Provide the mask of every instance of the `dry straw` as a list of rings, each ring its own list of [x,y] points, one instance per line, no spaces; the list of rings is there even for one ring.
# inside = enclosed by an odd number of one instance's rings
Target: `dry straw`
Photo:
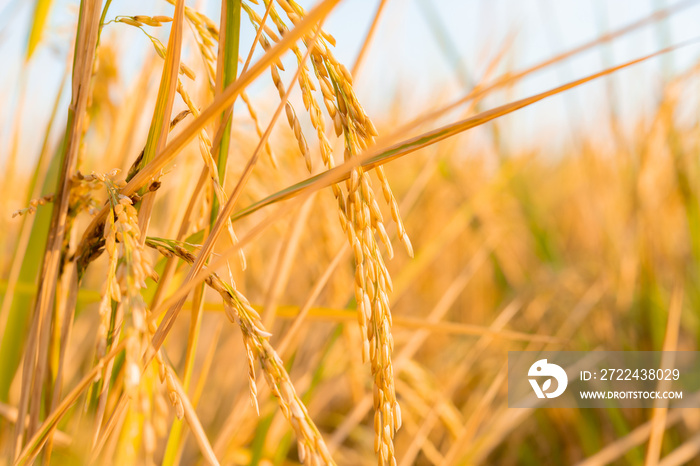
[[[433,462],[485,461],[509,445],[508,434],[528,416],[490,408],[499,401],[504,373],[500,370],[479,400],[460,400],[464,379],[479,365],[477,356],[442,380],[416,357],[418,348],[433,349],[428,337],[435,332],[458,335],[479,334],[486,340],[516,339],[534,344],[553,341],[545,336],[500,329],[517,311],[513,307],[489,329],[442,320],[480,267],[492,263],[511,292],[531,262],[518,263],[502,256],[528,249],[519,238],[509,237],[507,254],[501,245],[478,248],[470,264],[441,295],[433,312],[426,318],[395,319],[414,334],[401,342],[402,352],[395,359],[390,302],[394,287],[385,260],[394,256],[390,223],[409,256],[414,254],[383,164],[621,68],[669,51],[675,46],[519,101],[513,102],[406,140],[408,132],[466,102],[472,102],[527,75],[692,4],[687,1],[527,69],[475,87],[456,103],[421,117],[383,139],[357,97],[352,74],[333,54],[334,39],[320,28],[338,0],[324,0],[308,14],[293,0],[244,1],[221,25],[180,1],[168,0],[176,7],[174,16],[121,15],[106,23],[108,9],[100,20],[99,2],[83,1],[76,40],[72,96],[62,150],[56,194],[44,196],[37,187],[22,201],[28,206],[14,214],[45,214],[41,206],[54,203],[43,266],[8,281],[6,295],[23,293],[18,287],[39,277],[36,302],[23,356],[24,368],[0,374],[9,381],[17,374],[22,387],[16,409],[0,408],[16,427],[9,439],[11,459],[18,464],[52,460],[52,446],[64,449],[66,437],[57,429],[61,420],[76,412],[87,422],[61,424],[76,438],[85,433],[92,463],[113,457],[122,462],[173,465],[198,455],[211,464],[219,464],[195,408],[204,389],[230,391],[210,375],[219,335],[210,344],[202,371],[193,368],[200,363],[199,340],[207,286],[219,294],[225,316],[242,331],[247,387],[236,406],[249,402],[263,417],[270,414],[258,377],[265,379],[282,415],[294,431],[299,459],[306,464],[333,464],[329,449],[348,463],[358,459],[345,441],[373,408],[371,431],[379,464],[395,465],[399,448],[405,464],[424,457]],[[266,206],[298,195],[297,203],[319,188],[330,187],[333,208],[353,260],[353,292],[361,344],[358,352],[371,368],[373,393],[363,395],[365,377],[351,356],[352,411],[338,425],[332,415],[323,419],[336,428],[328,445],[309,412],[327,412],[322,405],[345,395],[337,383],[307,405],[302,400],[308,389],[336,365],[321,365],[293,380],[279,355],[291,352],[304,320],[327,280],[344,276],[327,269],[276,351],[269,332],[254,307],[256,261],[239,289],[233,280],[213,273],[237,253],[244,269],[243,247],[257,240],[264,229],[292,210],[288,204],[246,231],[238,243],[232,223]],[[143,68],[142,84],[164,59],[156,107],[145,147],[122,182],[117,171],[83,176],[78,171],[83,154],[95,154],[89,119],[107,99],[104,85],[90,95],[91,84],[109,74],[110,59],[95,62],[100,33],[109,22],[124,30],[146,33],[154,49],[148,51],[155,64]],[[292,185],[244,209],[234,210],[242,193],[256,195],[248,184],[261,153],[267,152],[275,165],[268,138],[282,111],[306,170],[324,172]],[[182,156],[173,172],[192,162],[202,173],[187,206],[176,240],[146,237],[156,189],[173,180],[163,172],[194,138],[198,145],[194,161]],[[614,460],[649,438],[648,459],[681,461],[687,449],[661,458],[665,430],[682,418],[659,404],[651,421],[592,457],[590,461]],[[681,197],[665,196],[663,202],[686,210],[691,236],[698,237],[692,177],[682,150],[675,148],[668,167],[648,156],[638,169],[656,179],[673,172]],[[245,144],[228,147],[233,105],[240,95],[260,140],[231,193],[225,191],[226,166],[241,162]],[[282,99],[267,130],[245,91],[256,78],[270,72],[270,87]],[[660,234],[653,247],[635,240],[653,289],[664,290],[660,278],[672,266],[686,271],[690,260],[653,269],[657,245],[677,252],[679,232],[671,240]],[[663,97],[653,139],[687,142],[682,129],[673,127],[677,95]],[[225,448],[238,440],[225,425],[217,442],[223,455],[251,454],[240,462],[266,456],[266,443],[241,435],[245,448]],[[492,208],[470,224],[464,211],[457,212],[460,222],[446,228],[470,238],[496,227]],[[241,15],[246,15],[257,33],[245,61],[229,40]],[[690,284],[680,282],[671,303],[665,347],[682,343],[680,290]],[[565,337],[607,291],[592,286],[563,327]],[[169,337],[189,293],[193,292],[190,328],[186,339]],[[397,282],[395,295],[409,294],[411,278],[427,268],[425,257]],[[133,154],[114,148],[98,161],[108,166],[128,166]],[[184,25],[190,25],[195,59],[179,60]],[[572,267],[573,280],[557,292],[567,298],[590,271]],[[75,318],[90,323],[89,340],[70,337]],[[268,443],[284,435],[272,416],[268,431],[256,424]],[[153,272],[152,249],[169,258],[161,278]],[[94,216],[76,248],[74,239],[84,211]],[[627,303],[636,299],[634,272],[624,277]],[[76,313],[90,291],[96,293],[94,312]],[[212,256],[218,239],[225,230],[233,246]],[[569,244],[572,251],[590,255],[579,243],[596,244],[591,234],[582,243],[577,236]],[[497,199],[496,210],[515,201],[527,217],[531,213],[517,194],[507,202]],[[347,310],[321,310],[326,319],[347,319]],[[634,221],[616,226],[629,233],[631,224],[652,222],[636,211]],[[173,23],[167,48],[158,38],[165,23]],[[406,449],[405,435],[394,438],[404,419],[413,445]],[[644,187],[631,178],[637,202],[644,207]],[[131,114],[135,122],[148,92],[142,90]],[[19,325],[2,321],[3,343]],[[548,266],[545,274],[534,274],[526,293],[540,286],[538,275],[552,276]],[[227,61],[245,63],[240,73],[225,71]],[[502,229],[507,237],[519,220],[517,213]],[[305,347],[294,360],[295,371],[305,364]],[[180,208],[179,194],[158,201]],[[190,119],[167,142],[168,132],[190,115]],[[577,208],[569,210],[566,227],[575,226]],[[76,364],[63,364],[67,356],[88,354]],[[498,191],[507,193],[511,173],[499,182]],[[74,367],[92,363],[92,368],[76,378]],[[294,70],[285,70],[281,59],[287,50]],[[156,281],[157,289],[150,309],[145,300]],[[172,117],[173,100],[187,109]],[[185,436],[191,434],[200,452],[193,452]],[[33,27],[28,57],[39,38]],[[539,318],[545,314],[530,310],[522,319]],[[63,397],[63,382],[78,381]],[[697,257],[700,243],[691,240],[690,251]],[[302,102],[294,106],[287,99],[294,92]],[[94,276],[98,276],[97,290],[86,290]],[[167,338],[167,351],[179,356],[173,365],[163,345]],[[134,131],[122,131],[114,137],[129,139]],[[251,62],[257,47],[262,49],[261,59]],[[345,329],[348,340],[355,341],[354,329]],[[456,442],[433,443],[449,436]],[[367,37],[375,34],[376,16]],[[264,305],[273,312],[273,298]],[[137,130],[137,122],[122,126]],[[103,263],[92,264],[104,252]],[[377,16],[387,2],[379,2]],[[598,189],[586,192],[595,199]],[[360,49],[364,57],[369,40]]]

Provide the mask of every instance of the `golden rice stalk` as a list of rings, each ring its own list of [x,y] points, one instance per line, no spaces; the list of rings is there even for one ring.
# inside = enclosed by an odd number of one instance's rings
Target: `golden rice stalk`
[[[381,464],[395,464],[393,441],[394,432],[401,426],[400,410],[395,394],[391,357],[393,342],[388,294],[393,286],[377,241],[382,241],[391,259],[393,250],[368,172],[357,166],[352,171],[344,190],[337,184],[331,185],[338,204],[339,218],[355,257],[355,295],[358,306],[358,320],[363,338],[362,359],[371,361],[374,382],[375,428],[376,437],[375,448]],[[343,136],[345,144],[344,160],[348,161],[373,144],[378,132],[354,93],[351,73],[335,59],[329,47],[334,42],[331,36],[323,35],[314,45],[310,47],[308,35],[301,40],[311,49],[312,64],[326,110],[332,121],[336,136]],[[295,45],[291,48],[298,60],[299,70],[298,82],[304,105],[317,132],[321,157],[327,168],[335,167],[330,144],[326,136],[324,116],[313,93],[317,89],[305,67],[299,47]],[[399,213],[398,206],[383,169],[379,167],[377,171],[384,199],[391,211],[391,218],[397,226],[399,238],[409,255],[413,255],[412,247]],[[288,102],[286,108],[287,118],[308,168],[311,172],[311,160],[308,147],[298,117]],[[292,0],[276,0],[292,24],[297,24],[306,12]],[[273,0],[264,0],[269,14],[281,37],[288,33],[288,27],[273,5]],[[286,94],[277,67],[273,65],[270,69],[273,81],[281,97]],[[259,42],[266,51],[271,48],[268,38],[278,40],[272,31],[265,29],[265,34],[260,34]],[[256,29],[263,27],[261,19],[249,6],[247,12]]]
[[[104,226],[105,248],[109,257],[109,268],[100,309],[101,313],[107,313],[109,300],[123,303],[126,313],[130,318],[130,326],[126,328],[127,346],[125,372],[125,389],[129,392],[133,392],[138,388],[140,377],[139,360],[142,352],[141,341],[147,336],[147,310],[140,291],[146,287],[146,279],[154,274],[153,270],[140,240],[141,232],[138,223],[138,213],[129,197],[119,194],[117,185],[106,174],[93,173],[85,179],[89,181],[96,179],[103,183],[108,190],[110,211]],[[100,335],[106,335],[106,328],[100,330]]]
[[[369,174],[360,167],[355,167],[343,190],[339,185],[333,185],[333,192],[338,202],[339,218],[355,257],[355,296],[358,307],[358,320],[363,338],[362,359],[370,360],[374,382],[375,434],[375,448],[381,464],[395,464],[393,441],[394,432],[401,426],[401,415],[395,392],[391,355],[394,345],[391,330],[392,322],[388,296],[391,291],[392,283],[378,244],[382,241],[391,259],[393,250],[372,185]],[[312,63],[327,113],[332,120],[336,136],[343,136],[345,144],[344,160],[348,161],[373,144],[378,132],[359,102],[352,85],[352,77],[348,70],[335,59],[328,45],[329,40],[325,36],[312,47]],[[333,168],[334,164],[329,143],[326,137],[324,117],[312,92],[317,89],[301,64],[299,85],[305,107],[317,132],[322,160],[328,168]],[[414,253],[384,170],[380,167],[377,171],[384,199],[391,211],[391,217],[397,226],[398,236],[410,256]],[[288,104],[287,115],[309,170],[311,166],[305,141],[296,115]],[[304,15],[304,10],[293,1],[278,0],[277,4],[282,8],[290,21],[295,25]],[[272,0],[266,0],[265,4],[270,8],[270,17],[283,37],[288,30],[286,24],[271,4]],[[273,82],[281,94],[285,94],[276,67],[271,68]],[[262,34],[260,41],[265,49],[271,48]],[[296,46],[291,48],[299,60],[301,54]]]
[[[108,341],[116,341],[121,331],[126,345],[123,383],[125,392],[134,402],[135,408],[144,420],[141,432],[141,438],[147,462],[152,463],[155,454],[157,438],[165,435],[166,427],[162,398],[157,385],[145,386],[152,379],[148,375],[143,382],[140,364],[142,354],[157,328],[150,318],[140,291],[146,286],[145,280],[154,274],[143,248],[138,220],[138,214],[131,199],[118,193],[118,187],[124,184],[113,182],[108,175],[94,173],[84,179],[87,183],[98,179],[108,190],[110,211],[105,223],[104,232],[105,249],[108,255],[108,274],[99,308],[100,318],[97,357],[102,359],[107,351]],[[164,383],[177,417],[182,418],[184,410],[180,394],[166,369],[162,351],[156,352],[156,362],[160,380]],[[110,303],[118,301],[120,307],[130,319],[121,328],[112,318]],[[101,421],[108,391],[103,387],[100,397],[97,421]],[[108,335],[109,328],[116,328],[117,335]],[[152,397],[160,408],[153,411]],[[111,371],[111,365],[102,377],[107,377]],[[99,423],[95,434],[99,433]],[[117,175],[115,170],[110,176]]]
[[[300,460],[306,464],[335,464],[320,433],[310,416],[304,404],[297,394],[281,359],[269,341],[271,334],[266,330],[257,313],[243,294],[223,281],[215,272],[205,279],[208,285],[222,296],[227,317],[241,327],[249,363],[249,379],[251,402],[257,410],[254,365],[255,358],[260,363],[263,374],[283,413],[296,433]],[[167,257],[174,255],[192,264],[195,258],[191,253],[174,241],[152,238],[148,238],[145,243]]]

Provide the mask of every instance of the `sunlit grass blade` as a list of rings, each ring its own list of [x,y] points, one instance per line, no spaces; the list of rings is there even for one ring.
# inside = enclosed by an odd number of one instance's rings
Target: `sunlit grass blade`
[[[182,44],[182,33],[184,18],[184,1],[177,1],[169,38],[156,104],[150,126],[143,157],[141,161],[141,168],[149,163],[161,149],[165,147],[175,94],[180,64],[180,56]]]
[[[246,208],[239,211],[232,215],[232,222],[244,217],[264,207],[296,196],[302,192],[311,189],[319,189],[347,179],[350,175],[350,171],[355,165],[360,165],[367,170],[383,165],[389,162],[458,134],[486,123],[547,98],[584,84],[600,77],[608,75],[622,69],[686,46],[697,43],[699,39],[693,39],[677,45],[663,49],[659,51],[571,82],[542,93],[480,113],[474,116],[392,145],[385,148],[370,150],[368,154],[298,183],[269,196]]]
[[[68,114],[65,137],[61,153],[61,167],[58,174],[57,190],[54,199],[54,204],[39,283],[39,289],[34,309],[32,328],[25,350],[24,368],[22,384],[22,394],[19,407],[19,416],[12,447],[14,452],[21,446],[25,422],[25,414],[29,408],[28,434],[32,436],[39,420],[41,394],[47,361],[45,352],[50,328],[50,309],[52,305],[59,273],[63,242],[65,235],[70,191],[69,186],[71,177],[76,167],[88,97],[89,82],[92,72],[99,25],[99,6],[94,2],[82,1],[75,45],[72,86],[72,98]],[[32,382],[32,376],[35,372],[38,377]]]
[[[50,10],[52,4],[52,0],[36,0],[34,6],[32,23],[27,43],[26,54],[26,60],[30,60],[44,33],[47,26],[47,22]]]
[[[236,80],[238,67],[241,13],[241,0],[222,0],[221,5],[222,16],[220,28],[217,82],[217,95]],[[221,115],[219,125],[224,125],[223,133],[219,145],[216,149],[217,154],[217,165],[220,183],[224,185],[225,181],[231,135],[233,106],[228,106]],[[214,224],[219,208],[218,201],[214,198],[212,208],[210,224]]]
[[[0,359],[0,401],[8,401],[9,389],[19,365],[26,339],[31,316],[27,311],[31,306],[34,296],[23,293],[18,293],[14,287],[8,287],[3,298],[3,311],[0,318],[7,319],[1,336],[0,351],[4,356]],[[45,244],[48,236],[51,217],[51,212],[48,207],[38,210],[31,222],[31,229],[28,240],[28,246],[23,256],[16,283],[30,284],[33,288],[39,273],[42,255],[41,245]],[[53,192],[59,169],[59,157],[53,157],[45,179],[43,193]]]

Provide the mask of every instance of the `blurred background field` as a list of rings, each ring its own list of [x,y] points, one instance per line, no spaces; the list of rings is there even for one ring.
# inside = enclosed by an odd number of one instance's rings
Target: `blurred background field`
[[[394,258],[385,262],[392,278],[393,372],[404,424],[394,438],[397,464],[700,464],[700,410],[570,409],[511,409],[507,407],[507,351],[512,350],[698,350],[700,331],[700,191],[699,44],[690,44],[578,86],[392,161],[385,168],[415,252],[413,259],[402,250],[394,225],[386,228],[394,243]],[[337,39],[336,57],[354,72],[354,89],[381,137],[397,142],[696,38],[700,2],[663,0],[606,2],[511,1],[345,0],[331,13],[323,28]],[[375,464],[371,368],[364,364],[353,283],[356,272],[330,189],[321,189],[302,203],[278,203],[233,223],[241,238],[273,211],[279,217],[245,246],[247,269],[231,260],[230,277],[259,313],[299,394],[338,465]],[[12,213],[53,192],[58,169],[50,161],[59,150],[70,93],[70,52],[75,35],[77,6],[70,1],[36,2],[50,4],[41,36],[30,56],[27,37],[37,14],[30,1],[6,0],[0,16],[0,162],[5,168],[0,190],[0,444],[9,456],[22,388],[22,363],[53,204],[38,206],[36,213],[12,217]],[[223,464],[298,464],[295,436],[263,382],[258,383],[260,415],[249,405],[247,356],[238,326],[227,321],[219,295],[207,289],[199,326],[191,293],[163,347],[175,373],[191,369],[189,396],[218,460]],[[88,108],[89,122],[77,167],[84,175],[120,168],[122,180],[146,142],[163,66],[146,34],[123,23],[110,23],[102,30]],[[197,464],[205,461],[195,438],[170,410],[158,413],[164,426],[151,450],[144,445],[144,422],[137,409],[118,421],[96,454],[92,443],[94,407],[84,393],[60,421],[49,460],[56,464],[81,464],[91,458],[101,464]],[[65,394],[95,365],[100,303],[109,265],[104,253],[87,270],[79,290],[63,379]],[[203,166],[197,143],[190,143],[165,170],[148,231],[150,237],[175,238]],[[263,154],[237,204],[241,209],[308,177],[293,131],[281,120],[269,139],[278,167]],[[225,191],[230,194],[260,138],[248,107],[239,99],[235,102]],[[198,77],[181,79],[200,109],[213,100],[191,28],[184,27],[182,59]],[[280,101],[267,72],[246,90],[263,131]],[[170,15],[174,8],[166,2],[113,1],[105,20],[122,15]],[[301,92],[295,88],[290,98],[309,141],[315,174],[324,170]],[[59,328],[52,328],[49,374],[40,420],[48,416],[60,340]],[[208,226],[212,193],[195,206],[190,234]],[[93,217],[85,211],[76,216],[68,240],[73,249]],[[218,23],[220,1],[186,2]],[[240,39],[244,60],[256,33],[244,14]],[[190,267],[181,262],[165,294],[175,293]],[[285,84],[296,70],[296,58],[289,52],[282,57]],[[500,84],[445,112],[444,107],[491,83]],[[84,202],[99,209],[107,192],[96,190]],[[145,29],[167,45],[169,26]],[[107,414],[116,409],[119,390],[105,399]],[[149,250],[156,272],[162,274],[166,261]],[[144,373],[142,384],[158,385],[156,369]],[[157,286],[149,280],[142,296],[150,304]],[[342,163],[342,141],[332,137],[336,162]],[[172,116],[187,108],[176,96]],[[404,126],[438,110],[436,118]],[[192,327],[200,335],[192,355]],[[246,2],[262,16],[266,6]],[[251,63],[264,55],[259,46]],[[544,62],[542,69],[519,75]],[[386,219],[392,216],[380,201]]]

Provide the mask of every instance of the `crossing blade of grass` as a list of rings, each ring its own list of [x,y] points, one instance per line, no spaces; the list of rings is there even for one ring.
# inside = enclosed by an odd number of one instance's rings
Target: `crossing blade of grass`
[[[198,335],[201,324],[201,307],[203,303],[203,285],[195,293],[192,302],[192,322],[196,322],[191,326],[188,336],[188,342],[185,359],[185,369],[183,379],[183,386],[185,390],[189,390],[194,364],[194,356],[195,352],[193,343]],[[162,462],[164,466],[178,464],[182,450],[184,439],[183,434],[185,426],[183,421],[175,419],[171,426]],[[194,191],[191,196],[177,235],[177,241],[181,240],[189,229],[195,205],[204,186],[209,177],[208,168],[204,167]],[[167,291],[167,285],[174,275],[179,261],[176,257],[171,257],[167,260],[151,305],[152,310],[161,302],[163,294]],[[197,406],[197,397],[193,397],[193,406]],[[153,238],[146,238],[147,244]]]
[[[126,394],[122,393],[115,406],[110,417],[101,431],[100,436],[97,442],[95,442],[92,448],[89,464],[95,464],[110,436],[119,423],[123,422],[123,416],[127,413],[126,409],[130,401]],[[114,440],[116,443],[116,438]]]
[[[267,6],[264,14],[260,22],[260,26],[259,26],[242,69],[242,73],[245,73],[247,71],[253,56],[255,50],[259,42],[261,36],[266,27],[265,24],[269,16],[271,10],[274,4],[273,2],[269,2]]]
[[[30,417],[29,421],[28,436],[33,434],[39,418],[41,393],[44,379],[47,359],[40,346],[40,342],[46,342],[50,328],[50,311],[53,302],[61,258],[63,241],[66,233],[66,222],[69,199],[69,185],[71,176],[75,171],[89,93],[89,83],[93,67],[99,22],[99,1],[82,0],[81,4],[74,56],[72,90],[72,97],[69,109],[64,142],[62,150],[62,162],[59,174],[52,215],[34,311],[32,328],[26,345],[22,385],[22,393],[19,406],[19,417],[15,432],[11,458],[22,444],[25,422],[25,414],[29,408]]]
[[[448,112],[470,101],[483,97],[493,91],[510,85],[530,75],[589,50],[599,45],[608,43],[661,19],[684,10],[696,4],[699,0],[684,0],[664,10],[657,11],[643,18],[616,30],[599,36],[594,39],[520,71],[507,73],[493,82],[482,86],[477,86],[463,97],[444,107],[428,114],[421,116],[402,126],[395,132],[398,134],[402,134],[414,129],[422,124],[436,119]]]
[[[359,70],[364,60],[377,28],[379,21],[379,19],[385,6],[386,6],[387,0],[380,0],[372,20],[370,27],[367,32],[361,48],[356,58],[351,71],[352,76],[356,78],[359,72]]]
[[[463,132],[481,125],[550,97],[561,93],[601,77],[683,47],[697,43],[700,38],[695,38],[642,57],[571,82],[542,93],[483,112],[468,118],[392,145],[388,147],[381,148],[381,141],[376,144],[379,148],[369,149],[367,154],[347,162],[332,169],[298,183],[269,196],[234,214],[231,219],[235,221],[249,215],[266,206],[295,197],[304,191],[326,187],[349,178],[351,169],[359,165],[368,170],[385,164],[389,162]]]

